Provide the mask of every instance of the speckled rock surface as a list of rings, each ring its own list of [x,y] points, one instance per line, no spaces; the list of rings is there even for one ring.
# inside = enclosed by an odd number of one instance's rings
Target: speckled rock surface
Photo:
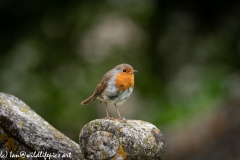
[[[31,153],[35,151],[40,151],[62,155],[64,154],[69,157],[61,158],[55,158],[58,159],[76,159],[80,160],[84,159],[81,152],[79,145],[71,140],[53,127],[47,122],[38,115],[28,106],[23,102],[17,98],[11,95],[5,94],[0,92],[0,149],[0,153],[12,152],[17,154],[22,151],[26,151],[26,153]],[[26,158],[29,159],[35,159],[33,158]],[[40,158],[34,158],[37,159],[42,159]]]
[[[81,131],[79,137],[79,142],[82,152],[86,159],[90,159],[94,160],[101,159],[124,160],[122,159],[131,160],[161,160],[165,152],[165,141],[163,135],[160,130],[150,123],[138,120],[128,120],[125,122],[121,120],[115,119],[97,119],[86,124]]]

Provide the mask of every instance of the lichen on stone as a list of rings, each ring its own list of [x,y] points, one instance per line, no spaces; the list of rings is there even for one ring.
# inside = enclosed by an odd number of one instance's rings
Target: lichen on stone
[[[165,142],[162,133],[153,125],[147,122],[142,121],[138,120],[127,120],[126,122],[116,119],[98,119],[90,122],[84,126],[80,133],[79,138],[79,142],[83,155],[88,159],[128,159],[139,159],[154,160],[161,159],[165,152]],[[104,143],[105,141],[107,146],[110,141],[114,146],[118,146],[117,151],[116,148],[110,147],[100,148],[99,145]],[[108,135],[114,135],[110,139]],[[159,143],[160,140],[163,143]],[[97,143],[91,143],[95,141]],[[102,133],[101,135],[98,133]]]
[[[0,143],[5,145],[0,145],[0,152],[13,151],[18,154],[21,151],[25,151],[28,153],[35,151],[46,151],[50,153],[61,154],[70,154],[72,159],[83,160],[84,158],[81,152],[79,145],[71,140],[52,126],[36,113],[27,105],[23,102],[17,98],[11,95],[0,93],[0,108],[1,106],[0,114]],[[65,159],[70,159],[68,158],[62,158]]]

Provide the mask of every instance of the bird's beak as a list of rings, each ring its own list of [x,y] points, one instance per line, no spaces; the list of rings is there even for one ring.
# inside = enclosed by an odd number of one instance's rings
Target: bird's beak
[[[132,70],[132,73],[139,72],[136,70]]]

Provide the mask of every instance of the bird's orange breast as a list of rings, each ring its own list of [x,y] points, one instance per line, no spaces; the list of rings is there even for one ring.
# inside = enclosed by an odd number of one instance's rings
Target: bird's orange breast
[[[129,73],[128,74],[120,73],[116,75],[115,84],[116,82],[116,87],[117,87],[122,91],[124,91],[128,88],[134,87],[134,75]]]

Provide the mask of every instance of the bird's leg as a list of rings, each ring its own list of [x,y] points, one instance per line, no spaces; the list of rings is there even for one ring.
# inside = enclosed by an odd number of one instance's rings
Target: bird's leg
[[[110,118],[108,114],[107,103],[105,101],[105,106],[107,115],[108,116],[104,118]]]
[[[117,106],[118,105],[114,104],[117,111],[119,117],[117,118],[123,120],[125,122],[126,122],[125,118],[122,118],[119,111],[118,110]]]
[[[117,104],[114,104],[118,114],[119,118],[122,119],[122,118],[120,114],[116,105]]]

